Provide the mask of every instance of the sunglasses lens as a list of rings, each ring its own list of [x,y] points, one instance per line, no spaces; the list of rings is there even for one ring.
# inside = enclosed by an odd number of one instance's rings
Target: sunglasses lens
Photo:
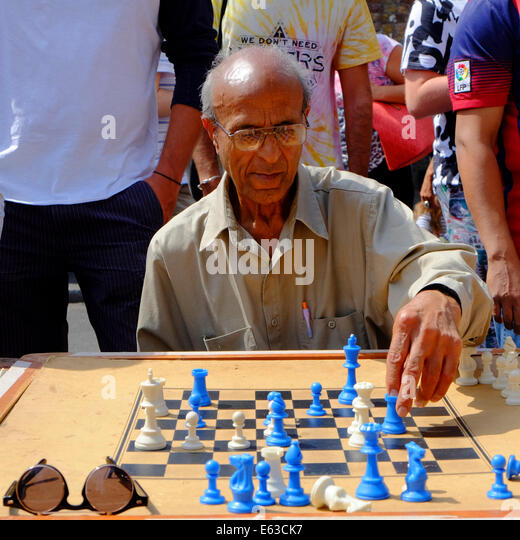
[[[60,504],[64,497],[65,493],[65,481],[62,475],[57,471],[51,467],[44,465],[37,465],[24,473],[18,483],[18,498],[25,508],[36,513],[45,513],[50,512],[56,508]]]
[[[92,506],[99,512],[111,514],[123,509],[129,503],[132,498],[134,489],[132,481],[130,477],[123,469],[110,465],[104,465],[92,472],[87,479],[85,489],[86,497]]]

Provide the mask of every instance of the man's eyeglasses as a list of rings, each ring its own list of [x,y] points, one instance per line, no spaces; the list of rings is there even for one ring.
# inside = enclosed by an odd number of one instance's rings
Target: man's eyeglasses
[[[304,113],[305,124],[299,124],[279,125],[267,128],[260,128],[242,129],[231,133],[225,128],[215,119],[214,123],[230,138],[237,149],[243,151],[256,151],[262,146],[267,135],[273,134],[281,145],[286,146],[295,146],[303,144],[306,139],[307,128],[310,127]]]
[[[80,505],[72,505],[67,502],[69,491],[63,475],[55,468],[46,464],[45,458],[23,473],[19,480],[12,483],[3,499],[4,506],[22,509],[34,514],[48,514],[62,509],[75,510],[89,509],[104,514],[115,514],[136,506],[148,506],[148,496],[139,484],[133,480],[125,470],[116,465],[112,458],[106,458],[107,464],[99,466],[88,475],[82,491],[83,501]]]

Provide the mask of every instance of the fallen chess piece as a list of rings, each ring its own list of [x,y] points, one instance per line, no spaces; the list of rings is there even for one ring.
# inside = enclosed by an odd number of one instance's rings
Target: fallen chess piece
[[[317,508],[327,507],[330,511],[340,511],[344,510],[348,513],[361,512],[369,512],[371,509],[371,503],[366,501],[361,501],[347,494],[344,489],[334,484],[334,480],[329,476],[321,476],[315,483],[311,492],[311,504]]]

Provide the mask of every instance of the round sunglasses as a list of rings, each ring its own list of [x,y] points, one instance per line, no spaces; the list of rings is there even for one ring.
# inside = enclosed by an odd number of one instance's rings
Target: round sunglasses
[[[115,464],[113,459],[106,457],[107,464],[101,465],[89,473],[82,490],[83,502],[78,505],[72,505],[67,502],[69,491],[64,477],[56,468],[48,465],[45,459],[23,473],[19,480],[12,483],[4,497],[3,502],[4,506],[22,509],[33,514],[49,514],[63,509],[74,510],[88,509],[103,514],[116,514],[137,506],[148,506],[148,496],[139,484],[131,478],[125,470]]]

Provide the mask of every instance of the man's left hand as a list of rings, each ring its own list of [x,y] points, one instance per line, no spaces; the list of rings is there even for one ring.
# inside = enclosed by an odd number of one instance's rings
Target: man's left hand
[[[462,346],[462,342],[457,329],[461,316],[461,310],[457,301],[437,290],[427,290],[421,292],[398,312],[394,322],[392,339],[389,349],[387,360],[386,386],[390,395],[399,395],[396,406],[399,416],[403,417],[410,411],[414,398],[416,406],[424,406],[429,401],[438,401],[444,396],[456,375]]]

